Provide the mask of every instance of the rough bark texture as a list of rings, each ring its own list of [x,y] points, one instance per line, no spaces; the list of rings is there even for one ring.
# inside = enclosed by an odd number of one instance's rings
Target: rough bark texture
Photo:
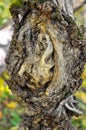
[[[14,94],[16,94],[20,102],[24,105],[25,109],[24,121],[24,125],[26,125],[29,130],[75,130],[77,129],[71,126],[70,120],[73,115],[78,115],[82,113],[77,109],[77,105],[73,95],[80,86],[82,82],[81,77],[82,70],[84,65],[86,61],[86,45],[85,38],[84,27],[78,27],[75,22],[72,11],[72,6],[69,10],[66,0],[63,1],[63,5],[57,1],[57,5],[54,0],[50,1],[46,1],[41,3],[39,2],[24,2],[20,8],[14,4],[11,8],[11,12],[13,17],[15,29],[14,27],[14,33],[7,58],[6,57],[7,69],[9,72],[11,78],[9,82],[9,85]],[[71,6],[70,1],[69,0],[69,5]]]

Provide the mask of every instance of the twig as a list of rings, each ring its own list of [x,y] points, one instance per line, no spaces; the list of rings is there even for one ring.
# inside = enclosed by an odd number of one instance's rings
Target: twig
[[[78,10],[82,7],[83,7],[84,4],[86,4],[86,0],[84,0],[78,7],[74,8],[74,12]]]

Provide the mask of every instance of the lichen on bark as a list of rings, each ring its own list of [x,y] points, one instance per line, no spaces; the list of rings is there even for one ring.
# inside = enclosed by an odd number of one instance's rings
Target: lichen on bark
[[[48,1],[42,2],[43,3],[35,2],[25,1],[20,8],[14,5],[11,9],[11,13],[13,17],[14,23],[14,32],[9,51],[8,55],[6,59],[7,66],[7,70],[8,70],[11,78],[9,82],[9,85],[14,94],[16,94],[20,102],[24,105],[25,109],[24,123],[28,128],[30,130],[59,130],[75,130],[75,128],[71,126],[70,120],[73,115],[78,115],[82,113],[77,109],[75,100],[73,97],[74,94],[80,86],[82,82],[81,77],[82,70],[84,65],[86,61],[86,54],[85,50],[86,48],[86,44],[83,29],[77,26],[74,20],[73,15],[74,14],[70,15],[69,11],[65,12],[63,6],[62,8],[61,3],[55,4],[55,1]],[[65,6],[68,6],[66,2]]]

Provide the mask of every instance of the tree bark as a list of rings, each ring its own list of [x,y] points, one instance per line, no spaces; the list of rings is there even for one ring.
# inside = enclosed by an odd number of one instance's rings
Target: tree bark
[[[23,117],[24,121],[24,125],[27,126],[28,130],[77,130],[71,125],[70,120],[73,115],[77,115],[83,114],[78,110],[76,101],[73,95],[77,91],[80,86],[82,82],[81,75],[84,65],[86,61],[86,54],[85,27],[78,27],[75,22],[73,14],[72,4],[72,0],[55,0],[39,1],[41,0],[35,1],[36,0],[28,1],[23,2],[22,7],[15,4],[12,5],[10,10],[14,21],[14,32],[8,55],[6,59],[7,67],[10,77],[9,85],[13,93],[17,95],[18,99],[23,105],[25,108],[25,114]]]

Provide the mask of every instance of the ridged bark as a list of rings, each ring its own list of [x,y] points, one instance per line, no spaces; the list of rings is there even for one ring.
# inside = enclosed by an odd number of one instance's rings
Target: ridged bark
[[[24,121],[24,125],[26,125],[29,130],[75,130],[77,129],[71,126],[70,120],[73,115],[78,115],[82,114],[77,108],[77,103],[73,96],[80,86],[82,82],[81,78],[81,74],[86,60],[86,45],[85,38],[84,27],[79,27],[75,24],[72,8],[71,1],[67,1],[65,0],[61,2],[53,0],[48,2],[48,0],[44,2],[37,2],[32,1],[24,2],[20,8],[15,4],[11,6],[11,13],[13,17],[14,23],[14,32],[8,55],[6,59],[7,66],[7,70],[8,70],[11,78],[9,82],[9,85],[14,94],[16,94],[20,102],[24,105],[25,109]]]

